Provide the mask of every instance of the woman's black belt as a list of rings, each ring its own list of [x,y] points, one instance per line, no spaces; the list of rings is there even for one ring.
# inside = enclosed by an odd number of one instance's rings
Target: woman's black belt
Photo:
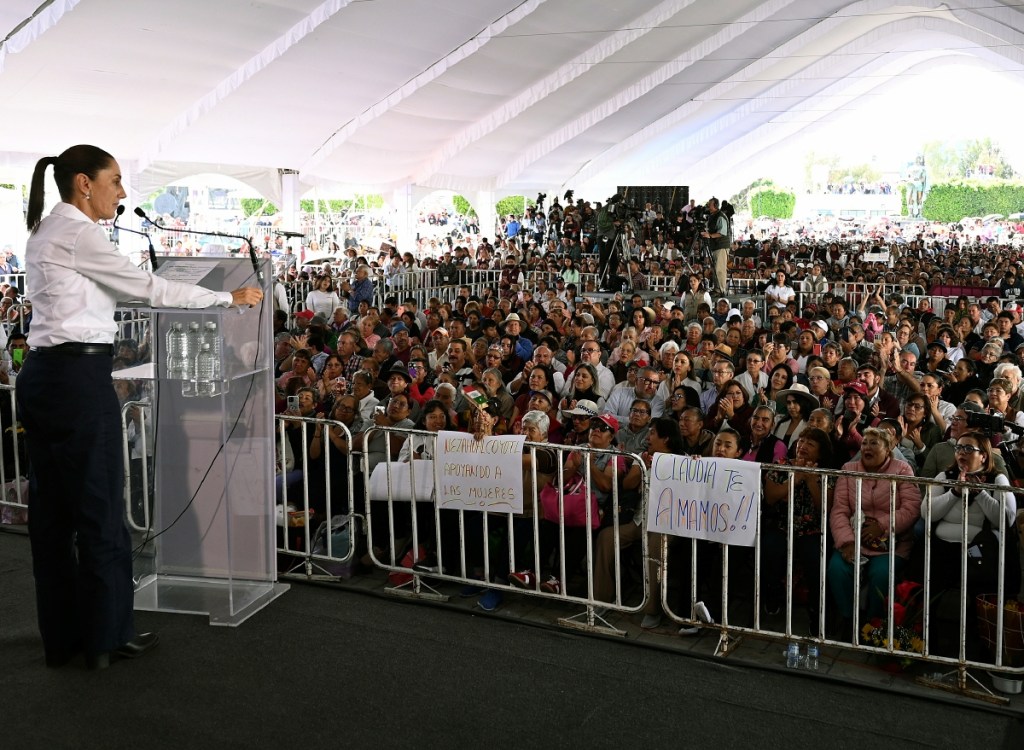
[[[49,355],[81,356],[82,355],[100,355],[113,356],[113,344],[75,342],[66,342],[61,344],[48,347],[31,347],[30,351],[34,354]]]

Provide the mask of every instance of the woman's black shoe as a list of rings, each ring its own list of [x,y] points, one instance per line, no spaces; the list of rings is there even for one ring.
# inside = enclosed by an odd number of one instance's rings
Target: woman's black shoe
[[[159,642],[159,637],[157,633],[144,633],[113,651],[86,657],[87,668],[91,670],[104,669],[108,667],[113,659],[131,659],[138,658],[154,648]]]

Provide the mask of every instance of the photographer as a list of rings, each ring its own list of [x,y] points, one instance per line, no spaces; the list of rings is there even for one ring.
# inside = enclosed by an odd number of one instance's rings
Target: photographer
[[[731,223],[726,215],[719,210],[719,202],[717,198],[712,198],[707,202],[708,217],[705,231],[701,232],[701,236],[709,241],[709,245],[715,263],[714,272],[716,289],[711,294],[718,296],[725,296],[727,288],[727,267],[728,255],[731,248]]]

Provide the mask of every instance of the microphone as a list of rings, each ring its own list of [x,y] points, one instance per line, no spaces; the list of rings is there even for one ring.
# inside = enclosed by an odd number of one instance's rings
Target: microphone
[[[215,231],[208,231],[186,228],[165,227],[150,218],[140,206],[134,209],[135,214],[155,226],[165,231],[197,234],[227,238],[238,239],[248,246],[248,252],[254,273],[261,287],[264,287],[264,275],[260,267],[252,238],[248,238],[238,235]]]
[[[115,218],[113,224],[114,229],[118,231],[125,231],[136,235],[145,237],[148,243],[148,253],[151,265],[154,271],[158,269],[158,262],[156,252],[151,237],[148,233],[118,226],[117,222],[125,211],[125,205],[118,205]]]

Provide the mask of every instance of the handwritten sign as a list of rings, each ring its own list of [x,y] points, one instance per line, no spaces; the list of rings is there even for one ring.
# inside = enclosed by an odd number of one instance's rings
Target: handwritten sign
[[[524,436],[486,437],[479,441],[467,433],[442,431],[437,436],[434,463],[437,505],[443,508],[511,513],[523,513],[522,459]]]
[[[650,489],[647,523],[648,531],[742,546],[754,546],[757,520],[757,508],[760,501],[760,467],[758,463],[732,459],[698,458],[658,453],[653,458],[650,474]]]

